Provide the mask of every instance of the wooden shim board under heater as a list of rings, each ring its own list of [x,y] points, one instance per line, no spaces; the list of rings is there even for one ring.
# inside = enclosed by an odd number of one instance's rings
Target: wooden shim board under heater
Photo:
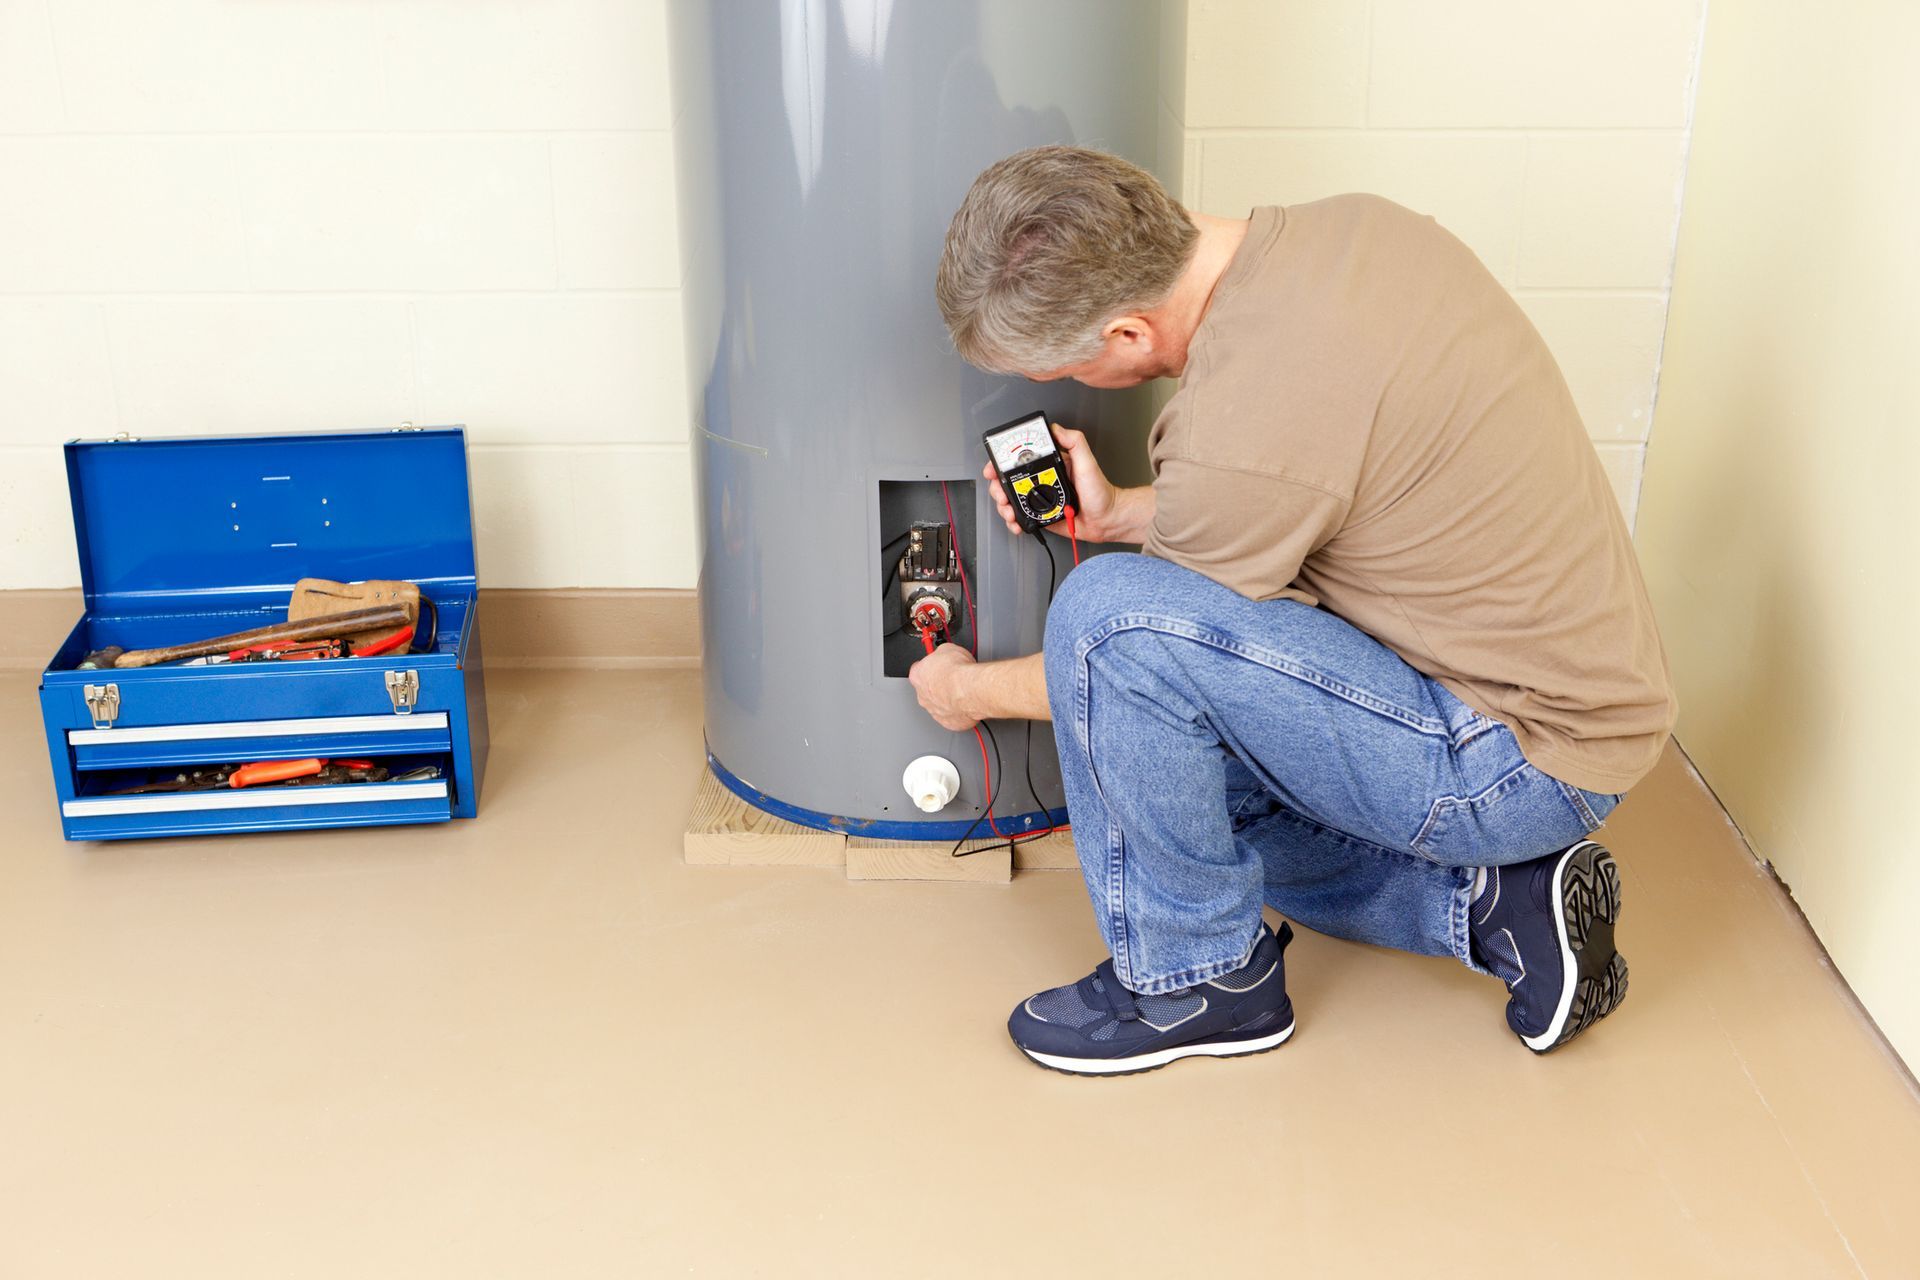
[[[969,840],[967,848],[990,850],[952,858],[950,842],[895,841],[849,836],[846,855],[849,880],[904,879],[1007,883],[1013,871],[1079,869],[1079,863],[1070,832],[1063,831],[1017,843],[1012,850],[990,847],[1004,843],[996,839]]]
[[[1004,847],[954,858],[951,842],[906,841],[848,837],[846,853],[847,876],[851,880],[916,880],[1006,884],[1012,879],[1012,853]],[[1001,842],[989,840],[969,842],[969,847],[977,848]]]
[[[780,865],[842,867],[846,864],[847,838],[843,834],[804,826],[771,815],[732,794],[707,767],[702,776],[686,826],[683,849],[685,860],[689,865],[724,866]]]
[[[1080,865],[1070,831],[1061,830],[1032,840],[1022,840],[1015,847],[1013,853],[1013,867],[1018,870],[1078,870]]]
[[[1020,842],[1011,853],[1004,849],[952,859],[948,842],[893,841],[847,836],[786,821],[745,802],[720,783],[710,769],[703,769],[684,834],[684,860],[691,866],[845,866],[851,879],[898,879],[1007,883],[1013,870],[1078,869],[1071,833],[1063,832]],[[978,848],[998,841],[973,840],[968,847]]]

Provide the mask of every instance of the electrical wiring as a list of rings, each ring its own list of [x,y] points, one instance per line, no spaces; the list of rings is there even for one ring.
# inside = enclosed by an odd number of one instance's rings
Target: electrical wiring
[[[907,541],[912,536],[910,531],[897,536],[884,545],[881,553],[887,568],[881,588],[881,599],[884,607],[893,601],[893,589],[898,579],[900,557],[889,556],[888,552]],[[902,621],[891,630],[884,633],[883,640],[890,640],[908,631],[912,626],[912,621],[902,608]],[[969,651],[974,652],[978,644],[971,631],[972,614],[969,610]],[[943,637],[948,642],[955,642],[951,626],[943,629]],[[951,510],[949,506],[949,522],[950,536],[953,529]],[[956,542],[955,561],[957,567],[960,563]]]
[[[999,840],[970,849],[962,848],[973,836],[983,818],[991,822],[991,810],[999,795],[996,790],[989,793],[986,809],[974,819],[965,832],[955,843],[950,851],[950,857],[959,858],[1015,846],[1045,837],[1050,834],[1071,830],[1067,824],[1049,825],[1046,829],[1009,835],[994,829]],[[977,738],[981,729],[985,729],[985,739],[992,743],[994,774],[1000,772],[1001,757],[996,736],[987,722],[983,721],[976,728]],[[983,742],[983,768],[985,765],[985,746]],[[1031,739],[1029,731],[1028,744],[1030,749]],[[1031,788],[1030,769],[1028,782]],[[1040,803],[1035,795],[1035,804]]]
[[[951,857],[962,857],[1041,838],[1063,828],[1051,823],[1043,830],[1009,835],[999,829],[993,815],[993,808],[1000,792],[996,780],[1002,773],[1000,748],[990,725],[984,719],[973,728],[981,754],[987,794],[983,808],[949,852]],[[950,542],[955,549],[955,563],[959,572],[968,613],[969,653],[977,659],[979,641],[975,608],[963,557],[958,554],[959,543],[948,484],[942,480],[941,491],[948,521]],[[1026,726],[1026,778],[1030,794],[1043,815],[1051,813],[1038,798],[1031,776],[1031,719]],[[1000,842],[963,851],[964,846],[978,828],[983,819]],[[1052,555],[1048,548],[1049,574],[1048,600],[1051,604],[1057,574]],[[931,651],[931,634],[923,631],[922,636]],[[992,742],[992,764],[988,757],[988,741]],[[1074,555],[1078,564],[1077,543]]]
[[[985,806],[950,850],[950,857],[959,858],[1004,847],[1010,848],[1021,838],[1009,837],[999,831],[992,818],[992,809],[998,793],[990,780],[1001,771],[997,768],[988,768],[986,741],[992,740],[994,762],[998,764],[1000,755],[997,738],[984,720],[975,725],[974,731],[981,750],[984,776],[988,779],[989,788]],[[964,850],[965,844],[971,839],[984,818],[1000,841],[970,850]]]
[[[881,553],[882,560],[887,566],[881,589],[881,600],[883,608],[883,618],[885,606],[891,602],[893,586],[897,578],[899,557],[887,554],[908,540],[911,533],[903,533],[887,542],[882,548]],[[903,621],[883,638],[890,640],[908,628],[908,621],[903,617]]]
[[[974,730],[981,754],[984,778],[988,779],[988,793],[983,815],[994,835],[1003,840],[1009,839],[998,827],[993,815],[993,806],[998,795],[998,784],[994,781],[1003,773],[998,764],[1000,755],[996,737],[994,741],[994,766],[989,768],[986,741],[982,734],[983,727],[990,735],[991,729],[982,721],[975,725]]]
[[[1074,506],[1068,505],[1064,507],[1064,519],[1072,550],[1073,561],[1076,567],[1080,564],[1080,556],[1075,525],[1076,521],[1076,512]],[[1051,561],[1051,554],[1049,550],[1049,558]],[[1048,599],[1051,600],[1051,591]]]
[[[1036,810],[1048,817],[1048,824],[1044,829],[1007,836],[995,829],[995,834],[1002,836],[998,842],[963,851],[963,847],[978,828],[981,818],[977,817],[950,852],[951,857],[966,857],[976,853],[987,852],[1070,830],[1070,824],[1051,822],[1051,811],[1038,795],[1031,771],[1033,722],[1030,718],[1024,725],[1025,744],[1024,749],[1025,781]],[[1035,539],[1046,554],[1049,567],[1048,602],[1050,606],[1057,587],[1057,565],[1049,545],[1044,538]],[[1000,755],[997,740],[988,724],[981,722],[988,738],[992,741],[995,766],[989,778],[1000,774]],[[997,797],[997,790],[989,793],[986,812],[982,816],[990,817],[992,807]],[[985,760],[983,743],[983,768]]]
[[[881,552],[882,561],[887,567],[880,595],[884,601],[889,597],[892,586],[898,575],[898,557],[889,557],[888,552],[907,541],[912,534],[904,533],[892,539],[883,546]]]
[[[976,612],[963,557],[959,552],[960,544],[947,481],[941,480],[940,486],[949,528],[949,543],[954,549],[954,561],[960,576],[968,615],[969,640],[968,651],[977,661],[979,641]],[[1000,770],[989,767],[986,742],[981,733],[982,722],[973,729],[980,748],[987,795],[982,814],[996,837],[1007,838],[999,829],[993,818],[992,810],[997,791],[995,780]],[[980,823],[977,817],[954,847],[951,856],[963,856],[959,851]],[[994,740],[994,756],[999,757],[998,744]]]
[[[1031,772],[1033,723],[1030,718],[1024,723],[1025,742],[1023,750],[1023,759],[1027,788],[1037,810],[1047,817],[1048,825],[1041,835],[1051,834],[1058,830],[1067,829],[1062,825],[1054,824],[1051,819],[1051,811],[1038,795]],[[1057,582],[1057,565],[1046,539],[1042,536],[1037,541],[1046,555],[1049,567],[1049,583],[1047,591],[1047,600],[1050,608],[1055,594]]]
[[[947,481],[941,480],[940,485],[949,525],[950,544],[954,549],[954,557],[960,576],[968,614],[970,644],[966,647],[977,660],[979,641],[974,603],[964,564],[964,559],[959,553],[959,541]]]

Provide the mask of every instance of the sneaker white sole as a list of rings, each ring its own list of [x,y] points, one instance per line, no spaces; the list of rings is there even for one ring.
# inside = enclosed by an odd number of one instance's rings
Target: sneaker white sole
[[[1582,978],[1580,961],[1568,932],[1565,874],[1575,857],[1590,847],[1597,847],[1597,842],[1582,841],[1569,848],[1555,866],[1551,889],[1555,912],[1556,933],[1562,954],[1563,987],[1554,1015],[1547,1028],[1539,1035],[1519,1037],[1535,1053],[1543,1053],[1610,1013],[1625,995],[1627,967],[1612,945],[1612,926],[1619,912],[1617,877],[1602,886],[1607,898],[1604,910],[1596,909],[1594,918],[1606,922],[1606,943],[1611,959],[1605,969]],[[1577,1023],[1569,1034],[1570,1016],[1583,985],[1589,988],[1582,997]],[[1594,920],[1588,919],[1584,926],[1588,935],[1581,940],[1583,951],[1594,943]]]
[[[1117,1075],[1151,1070],[1182,1058],[1194,1056],[1231,1057],[1266,1052],[1284,1043],[1293,1033],[1295,1024],[1289,1023],[1285,1028],[1268,1036],[1240,1041],[1191,1044],[1119,1059],[1084,1059],[1042,1053],[1022,1048],[1021,1052],[1037,1063],[1066,1073],[1092,1075]]]

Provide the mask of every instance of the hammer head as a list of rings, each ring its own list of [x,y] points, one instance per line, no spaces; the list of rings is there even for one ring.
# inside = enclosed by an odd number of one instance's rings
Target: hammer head
[[[108,669],[116,666],[118,658],[124,653],[124,648],[117,646],[109,646],[100,650],[90,653],[78,664],[76,669],[83,670]]]

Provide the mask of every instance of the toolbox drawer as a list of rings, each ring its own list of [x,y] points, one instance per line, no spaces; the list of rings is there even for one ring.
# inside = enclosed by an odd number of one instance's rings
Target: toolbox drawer
[[[78,798],[63,803],[62,812],[72,839],[101,840],[271,830],[440,822],[451,818],[451,797],[447,778],[427,782],[359,785],[310,789],[295,802],[290,792],[252,791],[182,795]]]
[[[221,761],[436,754],[451,750],[449,718],[445,712],[427,712],[406,716],[345,716],[102,729],[71,729],[66,734],[76,769],[83,771],[149,766],[190,765]]]
[[[76,839],[119,839],[277,829],[319,828],[447,821],[453,816],[454,790],[443,755],[409,755],[404,758],[389,757],[396,772],[427,762],[440,766],[440,777],[416,781],[360,782],[326,786],[277,786],[121,795],[108,794],[126,784],[144,780],[145,770],[97,771],[81,779],[76,796],[61,803],[61,814]]]

